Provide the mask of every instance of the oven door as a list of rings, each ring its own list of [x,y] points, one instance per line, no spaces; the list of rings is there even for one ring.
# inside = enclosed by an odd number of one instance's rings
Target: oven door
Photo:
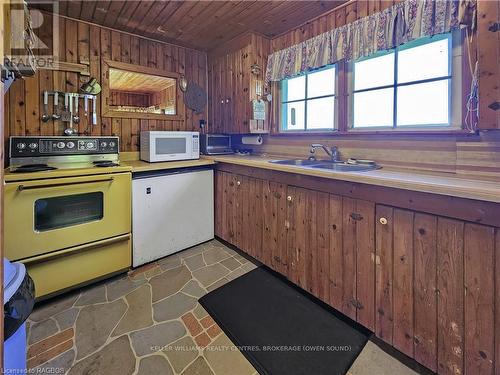
[[[150,145],[151,159],[153,161],[164,161],[188,159],[192,158],[192,150],[193,142],[191,134],[187,135],[179,132],[179,134],[171,133],[173,134],[163,134],[155,136],[152,136]]]
[[[7,183],[4,192],[5,206],[5,249],[7,258],[11,260],[20,260],[128,233],[131,229],[131,173],[115,173],[111,174]]]

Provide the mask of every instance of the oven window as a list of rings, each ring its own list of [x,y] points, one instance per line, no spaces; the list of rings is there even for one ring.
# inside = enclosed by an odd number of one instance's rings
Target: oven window
[[[186,138],[156,138],[155,142],[156,148],[156,155],[165,154],[182,154],[186,153]]]
[[[40,199],[35,201],[35,230],[40,232],[45,231],[72,226],[102,219],[104,207],[103,199],[104,196],[102,192],[87,193]]]
[[[208,146],[213,147],[220,147],[229,148],[229,137],[210,137],[209,135],[208,140]]]

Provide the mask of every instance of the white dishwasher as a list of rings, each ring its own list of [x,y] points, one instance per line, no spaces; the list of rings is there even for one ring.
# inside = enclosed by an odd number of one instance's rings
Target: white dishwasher
[[[132,198],[133,268],[214,238],[214,191],[213,170],[202,167],[137,173],[133,175],[132,188]]]

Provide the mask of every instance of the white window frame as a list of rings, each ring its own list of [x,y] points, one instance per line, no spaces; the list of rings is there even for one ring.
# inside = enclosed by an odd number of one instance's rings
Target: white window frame
[[[437,35],[433,37],[413,41],[386,52],[381,52],[365,58],[366,59],[377,57],[391,53],[395,53],[394,66],[394,84],[376,87],[360,90],[354,90],[354,62],[348,63],[348,121],[347,128],[349,132],[392,131],[396,132],[413,131],[430,131],[457,130],[462,129],[462,63],[463,53],[461,32],[458,30],[452,33]],[[448,102],[449,108],[449,119],[448,124],[429,124],[407,125],[397,126],[397,87],[412,85],[440,80],[449,79],[449,98]],[[398,84],[397,81],[397,53],[402,50],[418,46],[427,43],[448,38],[449,42],[449,49],[451,57],[449,60],[450,68],[450,75],[446,76],[420,80]],[[393,122],[392,126],[372,126],[354,127],[354,92],[360,92],[378,90],[385,88],[394,88]]]
[[[286,85],[289,79],[297,78],[298,76],[291,77],[280,81],[280,89],[281,93],[280,98],[280,121],[279,128],[281,133],[289,134],[292,133],[298,133],[331,132],[338,130],[339,105],[338,100],[339,95],[338,91],[339,89],[338,82],[339,68],[338,64],[333,64],[317,69],[309,71],[303,74],[305,77],[305,90],[303,98],[295,100],[285,100],[287,93]],[[307,102],[311,100],[324,98],[328,98],[333,96],[334,100],[334,122],[333,127],[308,129],[307,126]],[[319,71],[325,70],[335,68],[335,80],[334,85],[335,89],[333,95],[326,95],[311,97],[307,97],[308,85],[308,76]],[[304,129],[292,129],[290,130],[286,128],[287,122],[287,116],[286,104],[296,102],[305,102],[304,111]]]

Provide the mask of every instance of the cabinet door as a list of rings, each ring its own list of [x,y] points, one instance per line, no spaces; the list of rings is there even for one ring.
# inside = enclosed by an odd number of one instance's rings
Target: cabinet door
[[[329,224],[329,195],[321,192],[290,186],[287,190],[287,220],[288,234],[287,238],[288,262],[288,271],[287,275],[290,280],[324,301],[328,301],[329,297],[329,245],[330,241]]]
[[[375,279],[374,250],[374,226],[375,206],[372,202],[330,195],[330,275],[331,282],[330,293],[330,304],[351,318],[372,329],[374,325],[374,283]]]
[[[492,374],[494,370],[494,332],[499,330],[495,320],[495,274],[494,267],[499,257],[498,229],[473,223],[384,206],[378,205],[376,219],[376,316],[375,333],[382,339],[434,371],[444,374]]]
[[[262,260],[263,246],[263,239],[264,231],[263,227],[264,217],[264,208],[263,187],[264,183],[262,180],[253,178],[247,178],[244,202],[244,210],[243,230],[246,234],[246,240],[243,250],[258,260]]]
[[[305,229],[306,223],[307,190],[297,187],[289,186],[287,190],[287,225],[288,229],[287,242],[287,256],[289,265],[287,274],[287,278],[304,289],[306,285],[306,262],[305,255],[307,242]]]
[[[215,214],[214,223],[215,235],[223,239],[224,239],[224,231],[225,229],[223,225],[224,221],[223,219],[224,215],[223,215],[225,203],[224,186],[225,181],[224,172],[220,171],[215,171],[214,176],[214,200]]]
[[[234,202],[235,198],[235,178],[233,174],[225,172],[218,171],[216,172],[215,185],[215,203],[216,207],[215,220],[215,232],[217,236],[230,243],[234,243],[235,232],[234,231],[236,219],[236,214]]]
[[[269,181],[264,181],[262,194],[263,200],[263,236],[262,251],[258,259],[265,264],[276,271],[286,275],[287,265],[287,237],[285,223],[286,225],[286,185]]]

